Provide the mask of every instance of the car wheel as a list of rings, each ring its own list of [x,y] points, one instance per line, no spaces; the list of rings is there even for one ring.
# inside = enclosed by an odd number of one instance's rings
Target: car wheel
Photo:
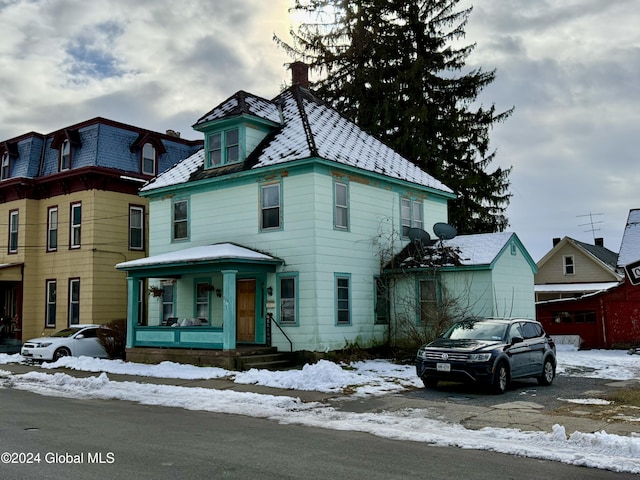
[[[547,386],[551,384],[555,376],[555,369],[553,364],[550,359],[546,359],[544,363],[543,368],[542,375],[537,379],[539,384]]]
[[[422,376],[422,380],[426,388],[434,389],[436,388],[438,384],[438,380],[437,378],[424,376],[423,378]]]
[[[492,389],[494,393],[501,394],[505,392],[508,386],[509,382],[509,371],[507,366],[503,360],[496,366],[493,379],[492,385]]]
[[[53,357],[53,361],[56,361],[63,357],[68,356],[72,355],[71,354],[70,350],[68,348],[62,347],[63,348],[59,348],[54,352]]]

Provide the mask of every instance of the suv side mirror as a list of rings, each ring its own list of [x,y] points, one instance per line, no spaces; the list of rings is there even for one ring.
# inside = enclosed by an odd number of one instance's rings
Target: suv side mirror
[[[521,343],[525,340],[521,337],[515,336],[516,337],[512,337],[511,342],[512,345],[514,345],[518,343]]]

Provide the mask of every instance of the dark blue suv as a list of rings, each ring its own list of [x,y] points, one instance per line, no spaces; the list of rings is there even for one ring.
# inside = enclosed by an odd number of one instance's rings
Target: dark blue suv
[[[555,377],[556,361],[556,350],[554,342],[545,332],[538,321],[523,319],[472,318],[457,322],[449,330],[432,342],[421,347],[418,351],[416,361],[416,372],[427,388],[435,388],[439,381],[467,382],[488,385],[497,393],[503,393],[513,378],[536,377],[540,385],[550,385]]]

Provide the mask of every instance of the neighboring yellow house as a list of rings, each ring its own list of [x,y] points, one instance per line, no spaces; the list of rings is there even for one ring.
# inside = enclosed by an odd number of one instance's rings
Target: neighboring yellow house
[[[182,140],[176,132],[157,133],[101,118],[96,118],[44,135],[32,132],[0,143],[0,239],[6,239],[6,248],[0,249],[0,316],[5,325],[11,328],[14,338],[24,340],[77,323],[104,323],[127,316],[127,287],[125,274],[113,268],[118,263],[147,256],[148,241],[147,200],[138,196],[138,190],[145,182],[202,147],[202,141]],[[140,309],[144,309],[146,295],[141,295]]]

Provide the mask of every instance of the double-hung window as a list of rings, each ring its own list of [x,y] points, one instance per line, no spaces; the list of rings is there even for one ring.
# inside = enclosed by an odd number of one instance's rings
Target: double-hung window
[[[203,319],[209,322],[210,300],[210,295],[211,289],[210,282],[196,282],[195,316],[196,318]]]
[[[350,296],[351,298],[350,289],[351,279],[349,274],[336,274],[335,279],[336,317],[336,323],[339,325],[349,325],[351,322],[351,305]]]
[[[422,203],[423,202],[402,197],[401,200],[401,216],[402,236],[407,237],[411,228],[416,228],[423,229],[423,212]]]
[[[297,275],[284,274],[279,277],[279,320],[281,324],[297,324]]]
[[[281,200],[280,183],[261,186],[261,230],[273,229],[281,228]]]
[[[173,203],[173,240],[188,240],[188,200],[178,200]]]
[[[46,280],[46,310],[45,327],[56,327],[56,307],[57,285],[57,280]]]
[[[64,140],[61,146],[59,153],[59,171],[63,171],[67,170],[71,168],[71,145],[69,140]]]
[[[68,325],[74,325],[79,324],[80,314],[79,316],[80,308],[80,279],[76,278],[71,278],[73,279],[69,279],[69,288],[68,297],[69,301],[68,310]]]
[[[1,163],[0,168],[0,180],[4,180],[9,178],[10,176],[10,160],[9,153],[5,151],[2,155]]]
[[[47,251],[56,251],[58,246],[58,206],[48,207],[47,230]]]
[[[142,173],[146,175],[156,175],[156,150],[154,146],[150,143],[144,143],[142,150]]]
[[[389,292],[389,285],[382,277],[374,277],[375,289],[375,324],[388,324],[390,315]]]
[[[419,281],[420,323],[424,324],[434,320],[436,318],[438,303],[438,295],[437,291],[438,283],[433,277],[432,279],[424,279]]]
[[[572,255],[567,255],[563,257],[563,261],[564,275],[574,275],[575,273],[575,269],[574,256]]]
[[[163,284],[162,287],[163,292],[162,297],[162,323],[167,324],[168,319],[174,317],[174,284]]]
[[[129,250],[144,250],[144,207],[138,206],[130,205],[129,210]]]
[[[70,209],[70,248],[75,249],[80,248],[81,244],[81,235],[82,213],[82,208],[81,203],[72,203]]]
[[[236,163],[241,160],[240,150],[240,131],[238,127],[221,132],[212,133],[208,137],[208,154],[207,163],[208,167],[214,167],[227,164]]]
[[[349,228],[348,196],[348,189],[347,184],[336,182],[334,185],[334,227],[337,229],[343,229],[345,230]]]
[[[8,253],[17,253],[18,249],[19,227],[19,210],[13,210],[9,212],[9,230],[8,249]]]

